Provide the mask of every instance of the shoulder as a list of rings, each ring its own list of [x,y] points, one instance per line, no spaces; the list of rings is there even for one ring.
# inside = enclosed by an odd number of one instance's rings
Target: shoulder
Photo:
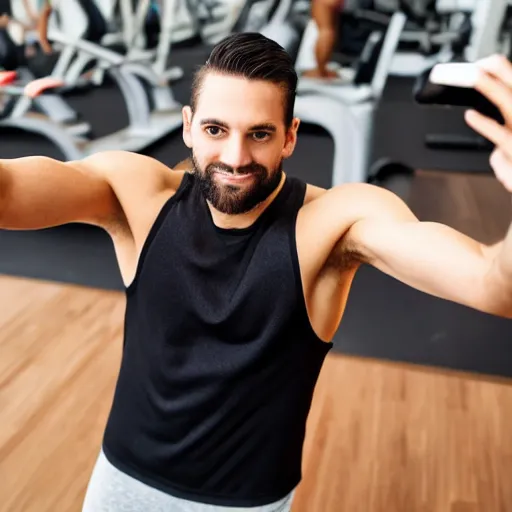
[[[324,253],[334,251],[339,254],[347,251],[356,253],[364,250],[364,241],[374,233],[378,233],[382,223],[414,220],[414,216],[406,204],[395,194],[385,189],[365,183],[348,183],[326,190],[308,185],[304,204],[299,213],[298,227],[302,235],[306,237],[310,246],[314,243],[317,247],[322,248]]]
[[[366,183],[347,183],[326,189],[307,184],[303,209],[313,212],[322,213],[328,213],[336,218],[343,217],[355,221],[370,217],[376,216],[388,218],[402,215],[408,209],[404,202],[394,193],[386,189]]]
[[[148,231],[162,207],[178,190],[186,173],[185,171],[176,171],[155,159],[144,155],[123,151],[108,151],[95,154],[77,163],[79,168],[98,177],[108,183],[115,197],[117,204],[117,211],[115,217],[110,223],[107,228],[110,234],[119,238],[133,238],[139,247],[144,241]]]
[[[177,172],[154,158],[136,153],[125,151],[106,151],[94,154],[82,160],[80,164],[88,171],[98,175],[107,180],[115,191],[122,189],[137,191],[141,193],[177,190],[184,175],[183,171]]]
[[[162,163],[151,157],[133,152],[112,150],[99,152],[91,155],[82,160],[81,163],[96,172],[111,176],[119,172],[150,171],[170,169]]]

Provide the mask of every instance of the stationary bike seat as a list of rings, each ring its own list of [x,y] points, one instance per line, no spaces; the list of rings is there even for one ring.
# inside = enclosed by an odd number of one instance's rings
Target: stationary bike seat
[[[25,85],[24,90],[24,95],[29,97],[34,98],[42,94],[48,90],[54,90],[58,88],[63,87],[65,84],[64,80],[49,76],[48,76],[49,77],[40,78],[32,81]]]

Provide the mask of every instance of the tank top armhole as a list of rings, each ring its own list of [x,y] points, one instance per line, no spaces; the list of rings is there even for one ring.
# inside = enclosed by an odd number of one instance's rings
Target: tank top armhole
[[[289,236],[290,252],[297,291],[298,299],[298,305],[303,314],[304,322],[312,337],[318,342],[319,346],[329,349],[333,347],[333,341],[328,342],[321,339],[314,330],[310,320],[305,299],[299,260],[296,238],[297,220],[300,207],[299,207],[293,216],[292,221],[290,224],[290,234]]]
[[[125,292],[128,296],[134,292],[140,274],[148,251],[151,245],[167,215],[170,209],[174,204],[183,194],[186,190],[190,182],[190,176],[188,172],[186,172],[176,192],[166,201],[162,207],[148,233],[148,235],[144,243],[138,259],[135,275],[132,281],[125,289]]]

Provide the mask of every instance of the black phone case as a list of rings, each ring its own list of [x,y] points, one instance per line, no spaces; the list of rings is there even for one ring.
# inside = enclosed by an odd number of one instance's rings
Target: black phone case
[[[453,106],[470,108],[475,110],[502,123],[503,118],[498,108],[484,96],[474,89],[433,84],[429,79],[431,69],[428,69],[418,77],[415,83],[413,94],[415,100],[418,104],[427,105]]]

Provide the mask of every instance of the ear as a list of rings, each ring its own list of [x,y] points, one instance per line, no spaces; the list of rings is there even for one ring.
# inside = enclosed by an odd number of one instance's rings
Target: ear
[[[190,106],[185,106],[182,108],[183,126],[183,139],[185,144],[188,148],[192,148],[192,137],[191,132],[192,120],[193,114]]]
[[[287,130],[285,144],[282,155],[285,159],[291,156],[295,148],[297,141],[297,135],[298,129],[300,125],[300,119],[294,118],[289,129]]]

